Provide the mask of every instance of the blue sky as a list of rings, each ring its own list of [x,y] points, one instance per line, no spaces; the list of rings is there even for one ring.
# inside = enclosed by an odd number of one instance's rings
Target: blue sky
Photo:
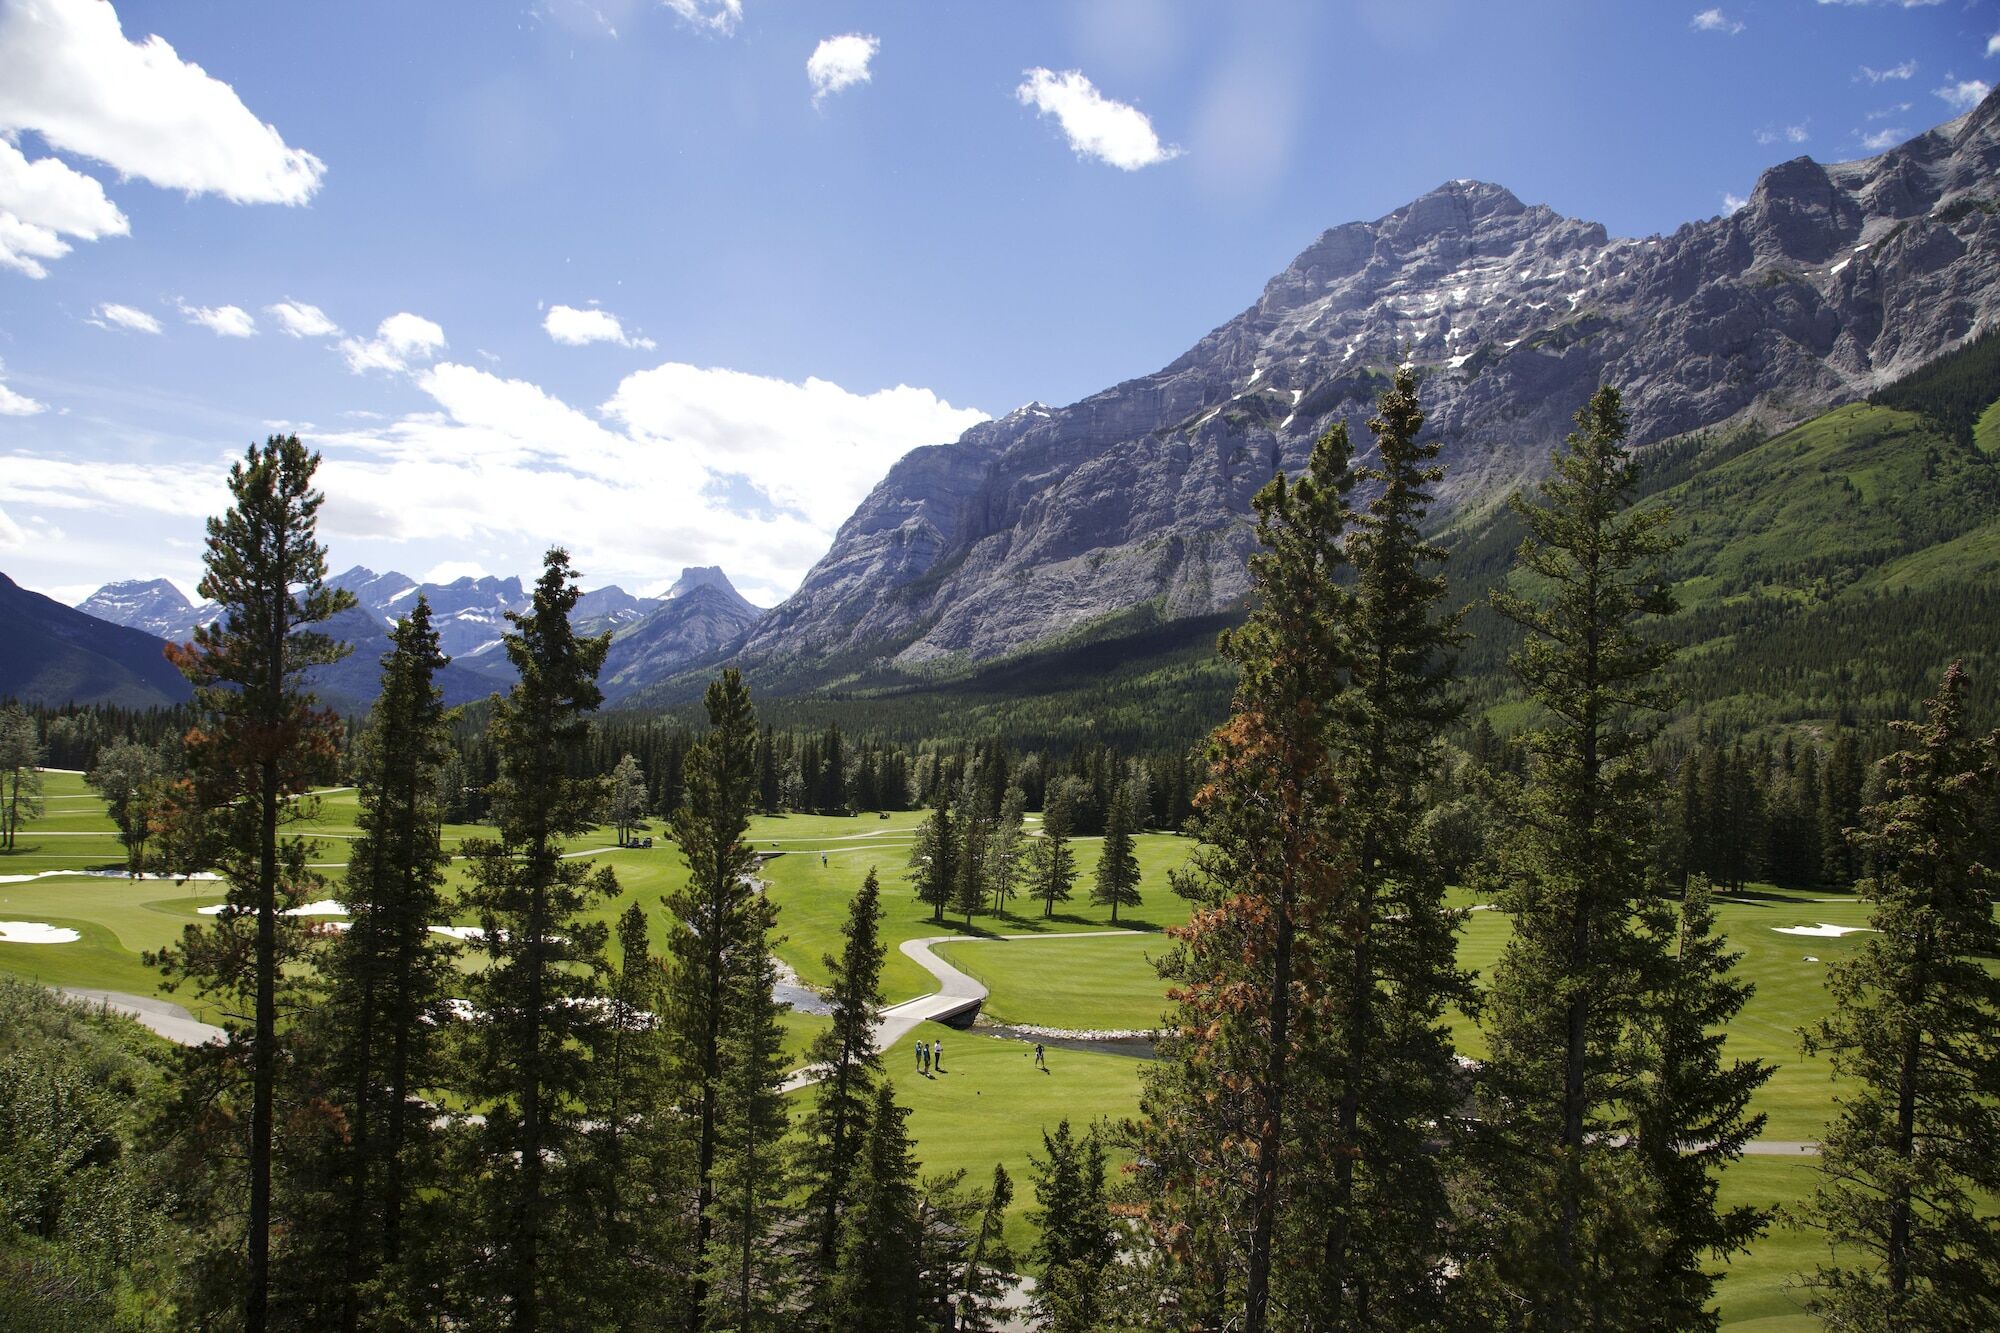
[[[547,543],[569,544],[587,580],[654,592],[687,564],[721,564],[759,601],[786,594],[895,456],[1033,399],[1061,404],[1165,363],[1236,311],[1324,227],[1379,215],[1452,177],[1478,177],[1629,236],[1671,230],[1748,194],[1760,169],[1803,152],[1828,161],[1861,157],[1958,114],[1998,76],[2000,1],[1400,0],[1008,0],[863,5],[832,0],[348,0],[336,5],[0,0],[0,572],[70,601],[113,577],[199,578],[201,518],[218,506],[227,458],[273,429],[295,429],[323,450],[331,559],[422,575],[531,572]]]

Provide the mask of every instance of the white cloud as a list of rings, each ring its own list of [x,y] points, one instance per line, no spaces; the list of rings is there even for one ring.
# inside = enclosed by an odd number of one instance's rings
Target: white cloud
[[[1845,7],[1858,7],[1874,4],[1884,4],[1907,9],[1930,7],[1943,3],[1943,0],[1816,0],[1820,5],[1837,5]]]
[[[1724,192],[1723,197],[1723,206],[1725,215],[1732,215],[1745,207],[1748,201],[1746,198],[1737,196],[1730,192]]]
[[[147,512],[191,521],[201,515],[222,512],[228,502],[225,483],[227,458],[201,463],[130,462],[17,452],[6,455],[9,503],[17,506],[116,513]]]
[[[0,552],[12,552],[28,545],[28,536],[7,514],[4,509],[0,509]],[[0,393],[5,393],[4,386],[0,386]]]
[[[374,369],[397,371],[407,370],[414,361],[429,359],[446,346],[445,334],[437,323],[408,312],[401,312],[382,320],[373,339],[346,338],[339,344],[351,370],[358,374]]]
[[[106,303],[97,307],[92,318],[88,322],[107,329],[121,329],[157,335],[162,331],[159,321],[150,314],[129,306],[117,303]]]
[[[1885,81],[1911,79],[1917,71],[1919,65],[1915,59],[1907,59],[1896,65],[1880,69],[1865,65],[1861,66],[1855,78],[1857,82],[1864,79],[1871,84],[1879,84]]]
[[[1893,116],[1909,112],[1912,108],[1912,103],[1905,101],[1889,107],[1866,113],[1864,119],[1871,122],[1885,120]]]
[[[1758,131],[1755,136],[1757,143],[1767,145],[1782,141],[1794,144],[1801,144],[1807,142],[1810,136],[1806,123],[1778,127],[1767,127]]]
[[[806,67],[814,104],[819,104],[828,96],[871,79],[870,63],[881,45],[876,37],[853,33],[822,39],[807,61]]]
[[[1104,97],[1080,71],[1057,73],[1040,67],[1027,70],[1015,93],[1020,103],[1057,118],[1073,150],[1081,156],[1092,157],[1129,172],[1178,157],[1181,149],[1161,144],[1148,117],[1136,108]]]
[[[1728,18],[1720,8],[1711,8],[1695,13],[1690,22],[1691,28],[1697,31],[1710,32],[1719,32],[1731,35],[1741,33],[1745,26],[1743,22]]]
[[[183,59],[158,35],[137,43],[125,39],[115,9],[101,0],[11,0],[0,13],[0,64],[9,74],[0,84],[0,130],[37,132],[50,146],[102,162],[121,174],[192,194],[213,193],[239,203],[304,203],[319,187],[325,166],[310,153],[287,146],[274,126],[258,121],[230,86]]]
[[[628,336],[616,314],[597,308],[577,308],[559,304],[549,308],[543,323],[544,330],[557,343],[572,346],[581,346],[596,342],[610,342],[621,346],[650,349],[656,346],[651,338]]]
[[[1991,86],[1982,80],[1974,79],[1955,81],[1954,76],[1947,74],[1946,84],[1934,90],[1935,95],[1956,111],[1967,111],[1982,101],[1991,91]]]
[[[14,268],[36,279],[47,274],[40,260],[59,258],[71,248],[62,235],[88,240],[129,233],[129,221],[107,198],[100,183],[52,157],[29,161],[14,142],[0,137],[0,218],[6,223],[0,230],[0,266]]]
[[[742,0],[664,0],[665,4],[680,17],[692,25],[723,34],[732,33],[742,18]]]
[[[596,416],[574,408],[534,384],[449,361],[420,372],[415,381],[436,407],[389,423],[316,438],[326,457],[319,479],[329,497],[322,529],[335,538],[494,547],[497,560],[527,568],[550,539],[567,543],[590,581],[651,587],[680,565],[723,563],[746,591],[775,599],[792,588],[882,473],[909,448],[953,439],[985,414],[953,407],[926,390],[902,386],[862,395],[817,378],[799,382],[671,363],[627,376]]]
[[[1882,152],[1896,146],[1908,137],[1907,131],[1900,127],[1886,127],[1864,135],[1860,138],[1861,147],[1871,152]]]
[[[341,333],[339,328],[318,306],[286,300],[265,307],[267,313],[275,319],[283,332],[298,338],[333,336]]]
[[[257,330],[252,316],[242,308],[234,305],[211,307],[192,306],[182,303],[180,309],[190,322],[208,328],[219,336],[239,338],[252,337]]]
[[[0,381],[0,416],[26,416],[38,414],[46,410],[46,405],[13,390]]]
[[[1996,34],[1988,38],[1985,50],[1986,55],[1990,58],[2000,53],[2000,34]]]

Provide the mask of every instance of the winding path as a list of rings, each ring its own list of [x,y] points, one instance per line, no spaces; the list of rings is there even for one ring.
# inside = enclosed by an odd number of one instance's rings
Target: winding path
[[[91,1006],[131,1017],[148,1029],[176,1044],[193,1047],[222,1039],[226,1034],[221,1027],[199,1021],[183,1006],[156,998],[108,990],[61,987],[62,994]]]

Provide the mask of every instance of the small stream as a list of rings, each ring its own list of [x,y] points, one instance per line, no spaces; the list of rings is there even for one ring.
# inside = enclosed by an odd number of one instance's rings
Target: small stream
[[[1153,1039],[1147,1036],[1125,1035],[1094,1037],[1079,1035],[1055,1035],[1005,1024],[989,1023],[982,1020],[976,1023],[972,1030],[977,1035],[984,1035],[1022,1042],[1031,1046],[1038,1042],[1050,1050],[1068,1050],[1150,1060],[1158,1058]]]

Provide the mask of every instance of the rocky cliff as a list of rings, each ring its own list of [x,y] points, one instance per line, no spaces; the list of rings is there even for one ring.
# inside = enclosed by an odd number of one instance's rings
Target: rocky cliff
[[[1123,614],[1169,619],[1225,609],[1245,593],[1250,498],[1277,468],[1298,469],[1321,431],[1344,420],[1365,452],[1365,419],[1392,366],[1406,359],[1422,369],[1429,430],[1444,441],[1446,508],[1479,505],[1541,470],[1577,407],[1600,382],[1623,387],[1637,445],[1736,420],[1785,425],[1868,391],[1946,351],[2000,316],[2000,94],[1970,113],[1874,159],[1827,166],[1802,157],[1766,171],[1745,207],[1659,237],[1625,240],[1479,181],[1453,181],[1381,219],[1328,230],[1268,284],[1258,301],[1165,368],[1059,409],[1033,404],[901,460],[848,521],[796,594],[751,629],[738,653],[751,667],[832,675],[887,663],[901,668],[991,658]]]

